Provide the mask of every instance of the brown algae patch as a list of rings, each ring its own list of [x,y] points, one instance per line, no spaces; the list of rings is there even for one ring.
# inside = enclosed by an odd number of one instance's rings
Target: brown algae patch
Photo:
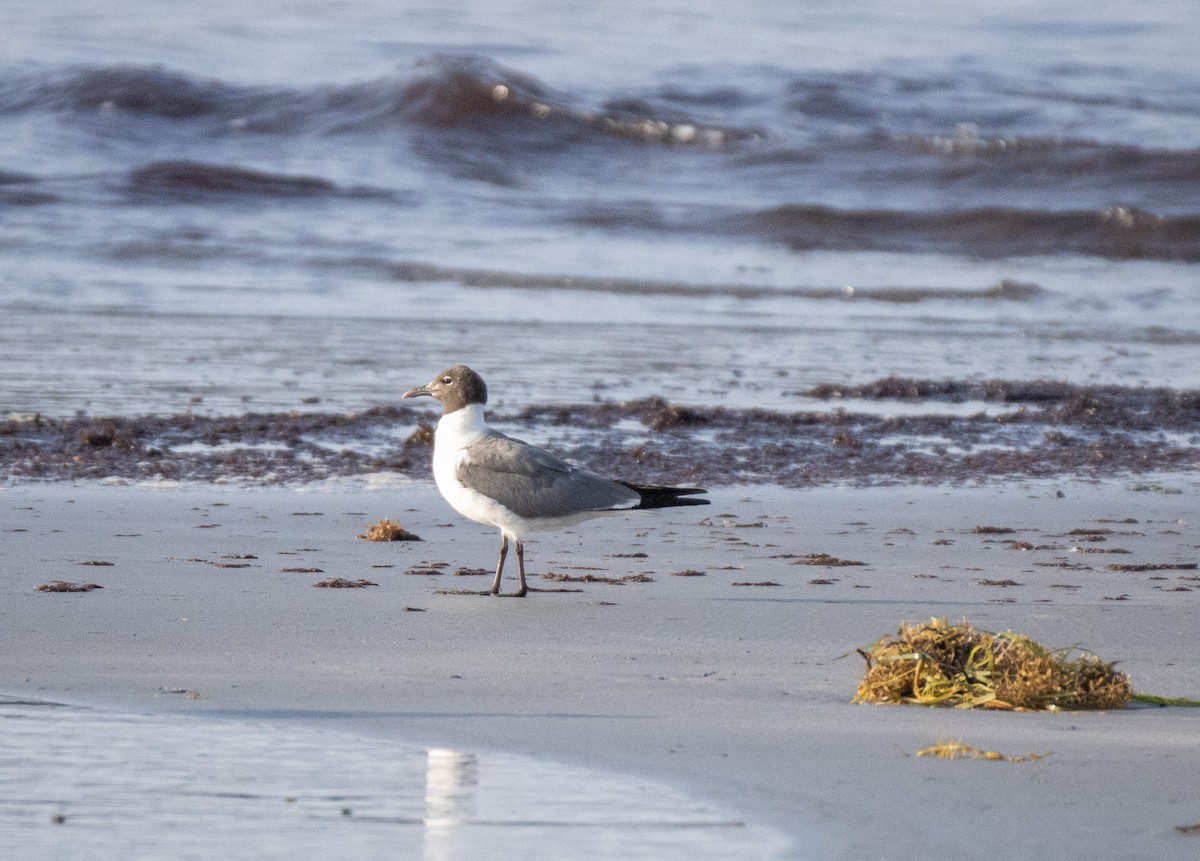
[[[64,581],[57,581],[36,586],[36,591],[43,592],[73,593],[88,592],[104,588],[103,586],[93,583],[76,583]]]
[[[607,471],[618,465],[624,479],[641,483],[742,484],[764,482],[789,487],[937,484],[1062,476],[1097,478],[1191,473],[1200,465],[1200,447],[1171,440],[1192,432],[1200,415],[1200,390],[1113,386],[1081,386],[1059,381],[930,381],[889,378],[862,387],[826,386],[784,394],[802,399],[796,410],[674,405],[659,396],[630,401],[532,405],[520,411],[493,410],[492,421],[524,429],[553,428],[562,439],[556,453],[585,468]],[[12,482],[117,478],[204,481],[235,478],[253,484],[285,484],[383,472],[428,479],[430,431],[427,412],[405,406],[386,406],[350,413],[282,412],[208,416],[186,413],[168,415],[44,417],[0,419],[0,474]],[[876,409],[856,413],[827,403],[847,399],[916,401],[922,409],[895,415]],[[1005,406],[1003,411],[962,415],[944,406],[977,400]],[[625,428],[631,420],[645,430],[632,437]]]
[[[831,567],[864,566],[866,563],[860,561],[848,560],[835,557],[827,553],[813,553],[803,555],[795,559],[792,563],[794,565],[806,565]]]
[[[602,575],[571,575],[551,572],[541,575],[541,579],[552,582],[569,583],[591,583],[615,585],[623,585],[627,583],[639,583],[654,582],[652,578],[644,574],[633,574],[620,577],[613,577]]]
[[[1140,572],[1174,570],[1196,570],[1200,563],[1155,563],[1131,564],[1109,563],[1104,567],[1108,570],[1120,572]]]
[[[340,578],[328,578],[313,585],[318,588],[360,588],[373,586],[377,586],[377,583],[365,579],[351,580]]]
[[[1011,632],[993,633],[973,628],[966,620],[953,626],[945,619],[934,618],[924,624],[902,623],[896,636],[886,636],[861,652],[868,667],[852,702],[883,703],[908,703],[931,706],[1041,711],[1124,708],[1133,696],[1130,678],[1088,652],[1072,658],[1075,649],[1047,649],[1029,637]]]
[[[410,532],[401,525],[399,521],[395,521],[385,518],[374,524],[368,524],[366,533],[358,534],[357,538],[373,541],[422,541],[420,537]]]

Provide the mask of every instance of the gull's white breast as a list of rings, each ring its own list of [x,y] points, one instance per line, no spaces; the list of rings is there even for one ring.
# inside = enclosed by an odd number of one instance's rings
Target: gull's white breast
[[[467,455],[467,447],[485,436],[489,429],[484,419],[482,406],[472,404],[441,417],[436,430],[433,463],[434,478],[441,494],[458,513],[471,520],[498,528],[515,539],[536,526],[495,500],[465,485],[458,477],[459,466]]]

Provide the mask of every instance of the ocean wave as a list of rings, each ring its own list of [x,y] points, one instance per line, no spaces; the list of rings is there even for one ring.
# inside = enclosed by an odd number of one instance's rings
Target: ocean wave
[[[40,110],[110,115],[118,113],[174,121],[215,123],[229,130],[281,135],[316,133],[333,134],[388,132],[403,125],[437,130],[482,129],[502,135],[509,131],[526,132],[532,127],[553,133],[624,139],[650,144],[721,147],[760,136],[759,132],[703,122],[678,111],[656,112],[653,106],[619,98],[602,108],[579,107],[577,98],[556,91],[527,74],[475,55],[432,55],[389,77],[348,85],[315,85],[306,89],[263,88],[191,76],[155,66],[122,65],[47,73],[41,77],[18,76],[0,80],[0,114]]]
[[[1200,263],[1200,215],[1166,216],[1149,213],[1133,207],[1115,206],[1099,211],[1026,210],[1002,207],[920,212],[893,210],[845,210],[813,205],[786,205],[739,213],[716,221],[723,230],[744,232],[784,243],[795,251],[820,249],[947,253],[983,258],[1055,254],[1074,254],[1115,259],[1150,259]]]
[[[0,205],[17,206],[29,206],[59,202],[60,198],[56,195],[32,187],[37,183],[37,179],[29,175],[0,170]]]
[[[443,131],[465,130],[489,132],[493,137],[516,134],[522,143],[542,146],[567,145],[601,136],[652,144],[721,147],[760,136],[756,131],[704,123],[679,112],[662,112],[647,104],[618,100],[596,109],[576,106],[579,99],[555,90],[530,75],[475,55],[435,55],[422,59],[398,76],[346,87],[320,88],[306,96],[306,122],[318,122],[328,133],[367,133],[408,125]],[[275,127],[279,122],[260,117],[246,123],[250,129]],[[543,140],[530,142],[531,136],[541,136]],[[290,115],[286,106],[279,118]]]
[[[250,169],[185,161],[165,161],[151,164],[133,171],[130,177],[130,189],[140,193],[173,193],[178,194],[211,193],[244,194],[291,197],[328,195],[336,192],[336,187],[328,181],[313,177],[279,175]]]
[[[47,110],[85,112],[123,112],[179,120],[221,115],[245,110],[244,100],[256,91],[211,79],[202,79],[171,71],[159,66],[116,65],[51,72],[42,77],[10,79],[0,90],[7,96],[0,99],[0,109],[7,111]]]
[[[132,171],[129,177],[129,189],[137,194],[162,196],[239,195],[270,197],[305,197],[348,196],[355,197],[392,196],[387,192],[363,188],[342,188],[327,180],[318,177],[281,174],[240,167],[179,160],[155,162]]]
[[[987,207],[925,211],[893,209],[843,209],[824,205],[798,203],[747,209],[720,206],[694,207],[679,213],[644,201],[581,205],[564,216],[571,224],[605,230],[742,237],[782,244],[795,251],[829,250],[904,253],[939,253],[983,259],[1068,254],[1123,260],[1157,260],[1200,263],[1200,214],[1160,215],[1133,206],[1115,205],[1095,210],[1020,209],[1009,207]]]
[[[1194,187],[1200,195],[1200,149],[1166,149],[1123,144],[1102,143],[1092,140],[1052,136],[985,135],[976,124],[963,122],[948,134],[910,134],[876,135],[887,148],[898,148],[919,154],[948,157],[931,171],[949,172],[960,182],[976,176],[998,186],[1025,176],[1040,183],[1088,181],[1116,188],[1130,185],[1169,184],[1179,188]]]

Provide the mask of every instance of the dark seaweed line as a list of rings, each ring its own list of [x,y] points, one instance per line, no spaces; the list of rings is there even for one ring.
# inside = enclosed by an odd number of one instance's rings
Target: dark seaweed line
[[[1167,442],[1162,432],[1194,432],[1200,417],[1200,392],[1110,387],[1091,389],[1046,383],[1027,392],[1032,402],[999,415],[952,416],[937,414],[891,417],[832,410],[800,412],[674,406],[658,398],[621,403],[537,406],[493,418],[503,427],[548,427],[568,441],[555,447],[566,457],[587,467],[635,481],[700,483],[712,486],[761,483],[797,487],[826,485],[935,484],[1028,477],[1107,477],[1197,469],[1200,464],[1200,447]],[[0,474],[10,482],[117,478],[204,481],[230,478],[256,484],[298,483],[384,471],[428,479],[431,436],[427,412],[399,406],[375,408],[358,414],[286,413],[217,417],[191,415],[10,420],[0,424]],[[636,419],[645,430],[635,435],[613,429],[618,421]],[[405,441],[392,437],[397,426],[417,428]]]

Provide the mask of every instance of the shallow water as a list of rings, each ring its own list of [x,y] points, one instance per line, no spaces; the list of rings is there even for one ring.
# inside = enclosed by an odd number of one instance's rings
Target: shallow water
[[[860,384],[891,375],[936,379],[1060,379],[1076,383],[1200,386],[1200,66],[1191,4],[931,3],[915,9],[869,0],[834,10],[821,3],[658,4],[652,12],[626,3],[466,3],[444,10],[401,4],[210,3],[182,14],[174,5],[14,2],[0,10],[0,412],[55,415],[308,409],[312,398],[344,411],[385,403],[455,360],[471,363],[514,405],[662,395],[685,404],[795,406],[793,391],[819,383]]]
[[[510,859],[557,858],[566,844],[578,858],[712,859],[777,857],[785,847],[781,839],[671,789],[645,780],[492,753],[418,747],[289,724],[125,714],[34,702],[0,700],[0,830],[11,859],[215,857],[238,858],[420,857],[428,861],[480,858]]]

